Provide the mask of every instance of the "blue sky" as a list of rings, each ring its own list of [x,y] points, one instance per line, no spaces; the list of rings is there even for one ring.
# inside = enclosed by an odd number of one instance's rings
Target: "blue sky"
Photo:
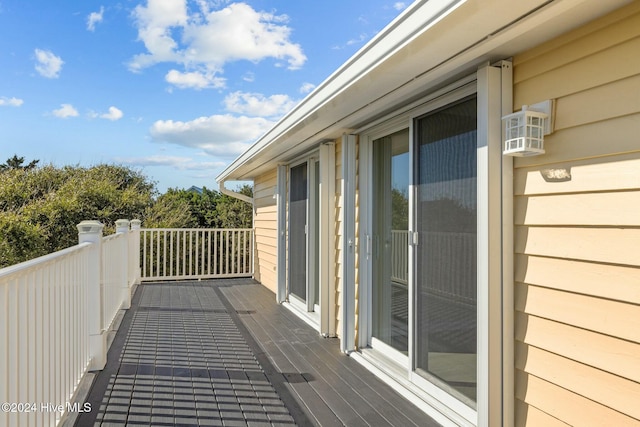
[[[132,166],[157,182],[160,192],[170,187],[187,188],[193,185],[217,188],[214,177],[238,155],[400,13],[408,4],[391,0],[333,0],[319,1],[261,0],[241,2],[214,0],[128,0],[119,2],[56,0],[0,0],[0,163],[15,154],[47,164],[88,166],[103,162]]]

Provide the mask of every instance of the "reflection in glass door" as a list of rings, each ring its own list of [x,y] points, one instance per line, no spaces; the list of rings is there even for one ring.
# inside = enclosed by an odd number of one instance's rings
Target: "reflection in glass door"
[[[415,290],[416,305],[415,324],[415,365],[417,373],[473,407],[476,401],[477,313],[477,246],[477,104],[475,96],[417,119],[415,123],[415,141],[416,227],[419,237],[415,258],[416,271]]]
[[[308,207],[307,162],[290,168],[290,180],[289,185],[290,189],[289,200],[289,276],[289,294],[294,295],[303,301],[307,300],[307,220],[308,216],[307,211]]]
[[[372,325],[372,337],[377,339],[396,350],[406,355],[408,351],[408,211],[409,157],[409,129],[373,141],[373,189],[372,193],[373,205],[372,219],[373,223]]]
[[[308,312],[317,311],[319,304],[319,223],[318,219],[319,197],[319,163],[316,159],[290,168],[289,181],[289,227],[288,231],[289,239],[289,295],[293,296],[300,302],[304,303],[304,310]]]

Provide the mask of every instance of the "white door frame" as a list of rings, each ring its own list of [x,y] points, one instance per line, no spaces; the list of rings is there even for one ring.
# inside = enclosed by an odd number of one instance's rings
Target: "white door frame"
[[[286,164],[278,166],[278,187],[276,192],[278,199],[278,274],[277,301],[283,303],[324,336],[336,336],[335,284],[335,237],[334,233],[335,213],[335,144],[329,142],[321,145],[318,150],[301,156]],[[303,163],[307,164],[307,275],[307,297],[305,305],[295,297],[289,299],[288,244],[288,219],[289,179],[290,169]],[[316,276],[319,281],[318,305],[314,304],[316,297],[311,278]],[[317,240],[312,230],[318,224],[318,233]],[[317,202],[314,198],[317,191]]]
[[[409,253],[410,264],[409,273],[409,365],[404,378],[396,377],[397,384],[416,391],[411,384],[417,384],[426,393],[421,400],[456,423],[483,426],[513,424],[513,249],[512,194],[512,160],[502,156],[501,116],[511,111],[511,64],[505,60],[494,66],[487,65],[479,68],[478,73],[441,90],[389,117],[377,121],[375,126],[356,131],[360,134],[360,217],[360,272],[358,346],[368,355],[366,348],[371,342],[371,277],[373,269],[371,263],[372,204],[370,177],[372,170],[372,144],[373,140],[410,126],[410,175],[414,177],[413,118],[449,104],[468,95],[477,94],[478,104],[478,280],[477,409],[473,409],[413,372],[415,303],[412,290],[415,285],[415,246],[410,244]],[[416,185],[410,185],[409,227],[411,237],[415,229],[415,209]],[[373,349],[363,362],[369,363],[376,353]]]

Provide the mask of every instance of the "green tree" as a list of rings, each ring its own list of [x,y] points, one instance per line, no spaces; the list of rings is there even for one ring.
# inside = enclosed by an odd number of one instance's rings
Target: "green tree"
[[[180,190],[173,189],[169,189],[169,191],[158,198],[145,212],[143,226],[147,228],[189,228],[196,227],[198,224],[196,219],[193,215],[188,199],[184,198]]]
[[[39,168],[24,168],[14,167],[3,169],[0,174],[0,249],[3,254],[0,258],[0,267],[8,265],[59,250],[77,244],[77,223],[87,219],[97,219],[106,225],[105,234],[115,231],[115,221],[120,218],[139,218],[144,220],[144,214],[153,203],[156,192],[154,183],[138,172],[124,166],[100,165],[88,168],[69,166],[58,168],[50,165]]]
[[[98,220],[105,225],[105,235],[115,232],[115,221],[120,218],[141,219],[145,228],[187,228],[196,227],[219,228],[249,228],[252,223],[252,210],[250,204],[206,188],[200,193],[186,190],[172,189],[159,196],[155,184],[139,172],[127,167],[115,165],[99,165],[91,167],[70,166],[58,167],[50,165],[36,167],[37,160],[23,167],[24,158],[13,156],[0,171],[0,268],[59,250],[77,244],[77,224],[84,220]],[[244,186],[239,192],[252,196],[252,187]]]
[[[252,223],[253,213],[251,204],[225,194],[222,194],[216,206],[216,222],[215,227],[220,228],[252,228]],[[252,187],[248,185],[244,185],[237,191],[241,194],[251,197],[253,196],[253,191]]]
[[[150,227],[168,227],[172,228],[189,227],[218,228],[250,228],[252,223],[252,214],[251,205],[238,199],[204,187],[201,193],[189,190],[172,188],[158,198],[156,202],[149,212],[145,226]],[[238,191],[242,194],[252,197],[252,188],[246,184]],[[174,218],[168,218],[166,211],[182,212]]]
[[[396,188],[391,189],[392,205],[392,230],[408,230],[409,204],[407,191],[402,191]]]
[[[19,157],[15,155],[8,159],[4,164],[0,164],[0,171],[11,169],[24,169],[29,170],[35,168],[39,162],[39,160],[34,160],[29,163],[25,166],[23,166],[25,159],[24,157]]]
[[[12,212],[0,211],[0,268],[11,265],[46,254],[46,241],[42,232],[41,226],[33,223],[27,218]]]

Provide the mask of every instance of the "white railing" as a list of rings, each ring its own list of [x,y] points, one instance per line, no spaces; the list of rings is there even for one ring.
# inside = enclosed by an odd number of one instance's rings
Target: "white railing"
[[[23,425],[55,425],[62,413],[54,411],[45,411],[40,404],[66,405],[87,368],[90,360],[89,343],[86,318],[88,309],[86,284],[90,274],[87,268],[92,249],[90,244],[86,243],[74,247],[0,270],[0,403],[12,405],[0,411],[0,426]],[[38,405],[34,408],[24,408],[26,403]]]
[[[140,221],[118,220],[116,224],[116,234],[102,237],[103,225],[96,221],[84,221],[78,225],[79,244],[71,248],[0,270],[0,404],[4,404],[0,413],[0,426],[55,426],[64,417],[64,413],[75,408],[70,402],[85,372],[103,369],[106,363],[107,335],[120,309],[130,308],[132,288],[144,274],[144,280],[152,280],[218,277],[250,277],[253,273],[253,229],[140,229]]]
[[[127,287],[128,283],[128,245],[127,236],[122,233],[118,233],[103,238],[102,243],[102,312],[101,325],[103,330],[108,330],[113,321],[121,308],[126,298]]]
[[[425,232],[421,244],[422,251],[427,251],[429,257],[433,260],[423,272],[424,286],[426,290],[445,297],[468,303],[474,303],[476,299],[476,278],[475,274],[476,252],[476,237],[475,233],[449,232]],[[391,280],[394,285],[408,286],[408,230],[391,230]]]
[[[148,281],[214,278],[231,277],[251,277],[253,273],[253,258],[254,246],[252,229],[141,229],[141,235],[142,257],[141,280]]]
[[[408,248],[409,250],[408,234],[408,230],[391,230],[391,281],[399,284],[408,285]]]
[[[423,272],[424,278],[425,290],[462,303],[476,304],[476,289],[477,239],[475,233],[461,232],[425,232],[422,237],[421,250],[429,254],[430,262]]]
[[[85,221],[78,225],[80,243],[76,246],[0,270],[0,402],[3,406],[0,412],[0,426],[55,426],[65,413],[75,407],[69,403],[84,374],[89,370],[101,370],[106,362],[106,335],[108,327],[119,308],[129,308],[131,288],[136,279],[138,257],[134,256],[135,261],[131,264],[128,254],[139,254],[139,222],[133,221],[129,232],[129,221],[119,220],[117,234],[102,238],[102,224],[95,221]],[[128,265],[134,266],[133,272],[129,271]]]

